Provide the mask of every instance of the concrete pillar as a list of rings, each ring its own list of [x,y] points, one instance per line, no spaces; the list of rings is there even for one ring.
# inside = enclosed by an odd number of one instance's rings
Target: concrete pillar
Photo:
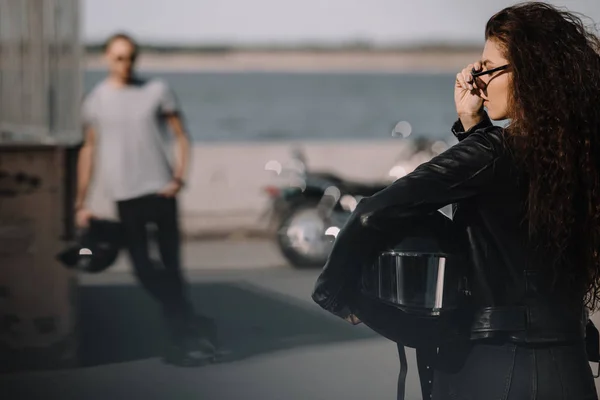
[[[55,257],[64,244],[63,239],[66,232],[67,210],[65,200],[68,195],[65,162],[66,150],[54,146],[0,145],[0,369],[7,371],[72,367],[77,366],[77,279],[73,272],[66,269],[56,261]]]

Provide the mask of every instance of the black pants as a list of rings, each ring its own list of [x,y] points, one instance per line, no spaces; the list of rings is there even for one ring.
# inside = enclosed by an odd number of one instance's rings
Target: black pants
[[[136,275],[143,286],[151,295],[161,303],[167,316],[176,317],[189,314],[191,307],[185,296],[184,280],[181,272],[180,251],[180,236],[178,222],[177,201],[173,198],[167,198],[156,195],[149,195],[143,197],[117,202],[118,212],[124,231],[125,241]],[[151,259],[150,255],[149,238],[151,232],[154,232],[162,262],[157,262]]]
[[[546,345],[516,345],[512,343],[464,342],[440,349],[433,382],[433,400],[482,400],[486,399],[503,400],[597,400],[594,381],[585,350],[585,345],[582,341],[577,343]]]

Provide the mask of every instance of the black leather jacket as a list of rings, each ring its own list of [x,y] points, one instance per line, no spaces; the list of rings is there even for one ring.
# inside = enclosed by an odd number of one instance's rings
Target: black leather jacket
[[[329,258],[314,288],[313,300],[325,309],[341,317],[345,317],[352,312],[352,299],[355,295],[362,263],[373,255],[392,219],[395,226],[414,223],[415,218],[433,212],[449,204],[453,204],[455,222],[467,232],[469,247],[467,251],[471,262],[469,279],[472,296],[469,311],[472,315],[470,326],[471,338],[476,339],[501,336],[511,341],[537,343],[563,341],[583,338],[585,323],[582,293],[562,288],[560,282],[553,286],[549,268],[545,267],[544,254],[532,246],[528,238],[525,210],[526,183],[512,161],[505,147],[502,128],[493,125],[487,117],[465,133],[459,120],[452,129],[460,142],[371,197],[361,200],[345,227],[339,233]]]

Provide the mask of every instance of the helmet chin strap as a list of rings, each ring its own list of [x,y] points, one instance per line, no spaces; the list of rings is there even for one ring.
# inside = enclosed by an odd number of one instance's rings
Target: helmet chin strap
[[[398,378],[397,389],[397,400],[405,400],[406,384],[406,380],[408,369],[406,354],[404,346],[398,343],[397,346],[399,355],[400,363],[400,370]]]
[[[416,349],[417,365],[423,400],[427,400],[431,398],[432,395],[433,379],[434,374],[433,369],[434,362],[437,355],[437,347],[420,347]],[[406,379],[408,370],[408,366],[405,348],[403,345],[398,343],[397,345],[400,363],[400,369],[397,386],[397,400],[405,400],[406,386]]]

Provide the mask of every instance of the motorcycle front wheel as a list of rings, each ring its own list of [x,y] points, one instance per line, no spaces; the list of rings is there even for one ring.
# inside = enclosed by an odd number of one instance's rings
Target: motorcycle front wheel
[[[281,251],[285,258],[296,268],[322,267],[326,262],[332,247],[334,238],[325,235],[328,225],[321,215],[315,202],[307,204],[303,204],[293,208],[282,220],[277,233],[277,240]]]

